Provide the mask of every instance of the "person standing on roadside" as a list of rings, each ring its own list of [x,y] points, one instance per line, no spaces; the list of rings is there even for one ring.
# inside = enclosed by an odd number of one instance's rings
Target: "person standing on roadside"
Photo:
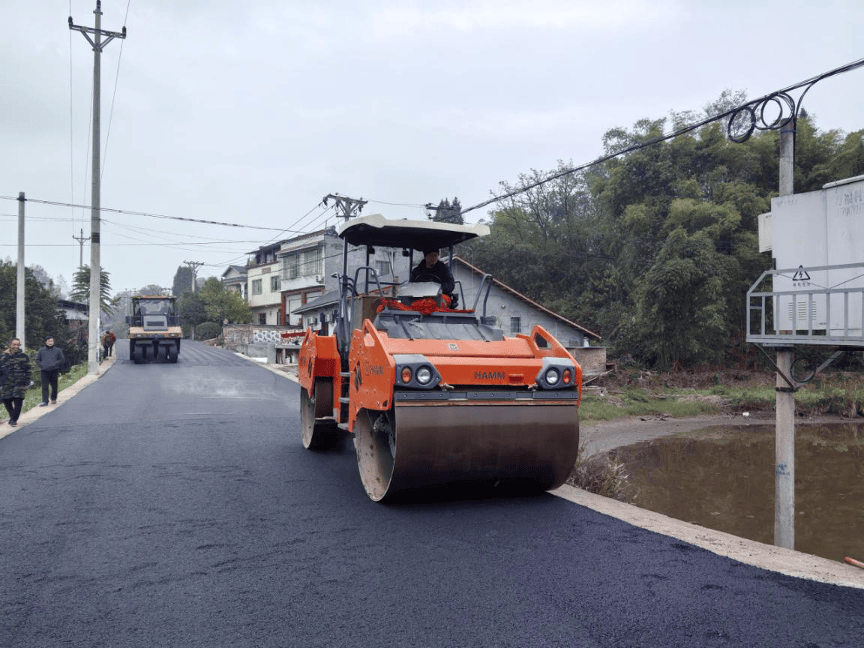
[[[100,342],[103,348],[103,352],[102,359],[106,359],[109,353],[110,337],[110,333],[107,329],[100,338]]]
[[[28,357],[21,349],[21,343],[19,339],[13,337],[0,359],[0,397],[9,415],[9,424],[13,426],[17,425],[26,392],[31,383],[30,368],[30,362]]]
[[[40,406],[47,406],[49,402],[49,386],[50,388],[50,399],[52,404],[56,404],[58,388],[58,379],[60,371],[65,367],[66,359],[61,349],[55,347],[55,342],[53,336],[48,336],[45,342],[45,346],[38,351],[35,360],[36,364],[40,367],[41,371],[42,395],[42,402]]]
[[[112,332],[108,330],[108,358],[113,354],[113,348],[116,341],[116,335]]]

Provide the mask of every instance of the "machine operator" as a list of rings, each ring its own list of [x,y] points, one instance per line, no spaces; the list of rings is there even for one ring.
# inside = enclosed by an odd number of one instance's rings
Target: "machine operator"
[[[434,281],[442,285],[442,293],[447,296],[450,302],[450,307],[455,308],[458,300],[454,293],[455,285],[455,280],[449,267],[439,260],[440,254],[439,249],[431,248],[423,250],[424,257],[417,266],[411,271],[410,278],[411,282]]]

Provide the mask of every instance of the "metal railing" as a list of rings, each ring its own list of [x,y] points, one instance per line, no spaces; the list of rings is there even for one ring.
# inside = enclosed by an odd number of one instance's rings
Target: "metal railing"
[[[864,263],[842,265],[766,270],[747,292],[747,342],[776,346],[784,346],[797,344],[864,347]],[[772,291],[758,291],[769,276],[772,283]]]

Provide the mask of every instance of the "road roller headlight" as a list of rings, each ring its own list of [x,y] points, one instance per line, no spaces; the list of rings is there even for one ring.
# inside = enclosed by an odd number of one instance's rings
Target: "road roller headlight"
[[[432,389],[441,382],[441,375],[423,354],[396,354],[392,356],[396,362],[397,386],[404,388],[423,389]]]
[[[565,358],[554,358],[548,357],[543,359],[543,365],[536,378],[536,382],[539,387],[546,390],[572,388],[575,383],[575,368],[572,360]]]

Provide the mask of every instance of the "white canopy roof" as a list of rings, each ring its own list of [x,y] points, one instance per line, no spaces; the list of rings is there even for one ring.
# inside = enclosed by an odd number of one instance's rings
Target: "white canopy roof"
[[[338,235],[353,245],[377,246],[420,250],[445,248],[474,238],[488,235],[491,231],[486,224],[462,225],[423,220],[389,220],[379,213],[355,218],[341,224],[337,229]]]

